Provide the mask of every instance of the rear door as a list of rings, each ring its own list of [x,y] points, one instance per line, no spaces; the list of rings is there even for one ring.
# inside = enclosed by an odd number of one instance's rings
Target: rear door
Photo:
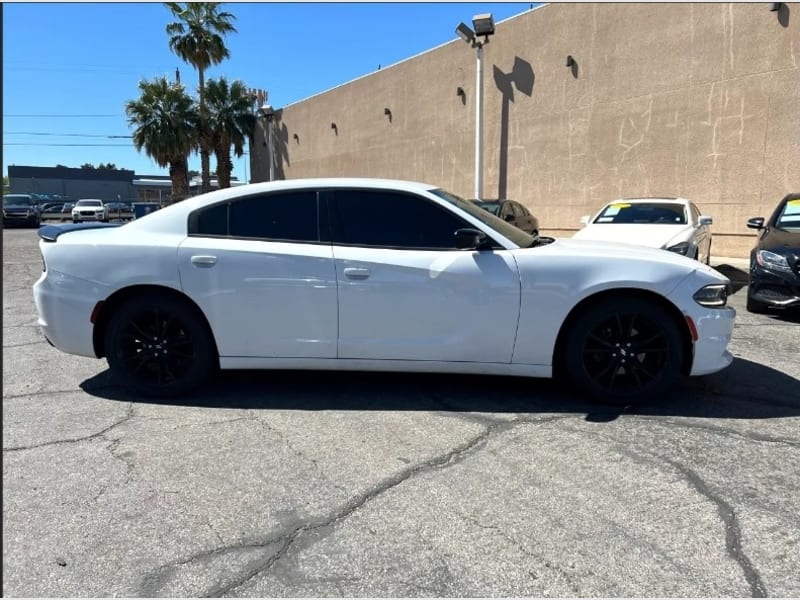
[[[334,242],[333,251],[339,294],[339,333],[338,354],[340,358],[511,363],[520,305],[520,282],[515,260],[508,250],[459,250],[455,248],[455,230],[472,226],[444,207],[421,195],[384,190],[351,189],[331,192],[331,222]]]
[[[203,310],[212,326],[221,356],[254,357],[332,358],[336,356],[337,324],[336,278],[330,243],[325,232],[327,225],[319,219],[317,192],[312,190],[275,192],[241,198],[203,208],[192,214],[189,220],[189,236],[178,248],[180,277],[184,290]]]

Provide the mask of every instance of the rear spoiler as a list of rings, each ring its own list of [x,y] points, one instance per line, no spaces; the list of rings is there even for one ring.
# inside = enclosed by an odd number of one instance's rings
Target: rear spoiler
[[[51,224],[40,227],[37,233],[40,238],[47,242],[55,242],[60,235],[74,231],[106,228],[111,227],[118,227],[124,224],[122,223],[85,222],[87,223],[58,224],[60,225]]]

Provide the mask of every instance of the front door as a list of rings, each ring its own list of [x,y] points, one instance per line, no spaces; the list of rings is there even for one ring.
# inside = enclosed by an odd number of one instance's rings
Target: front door
[[[431,199],[415,194],[376,190],[338,190],[331,205],[334,242],[333,251],[339,294],[339,332],[338,357],[344,358],[511,363],[519,312],[520,282],[515,260],[508,250],[456,250],[455,230],[472,226]]]

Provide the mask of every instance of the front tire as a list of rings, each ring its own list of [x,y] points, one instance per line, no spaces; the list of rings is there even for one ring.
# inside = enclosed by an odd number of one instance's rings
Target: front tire
[[[680,382],[684,351],[678,327],[666,311],[652,302],[642,299],[617,298],[604,300],[588,308],[578,316],[567,333],[564,358],[564,370],[570,382],[593,399],[601,402],[615,404],[627,404],[666,395]]]
[[[184,394],[198,388],[215,369],[218,363],[213,339],[205,321],[196,308],[187,302],[166,294],[150,294],[130,299],[118,308],[108,324],[105,337],[105,346],[108,365],[124,386],[139,394],[147,396],[175,396]]]

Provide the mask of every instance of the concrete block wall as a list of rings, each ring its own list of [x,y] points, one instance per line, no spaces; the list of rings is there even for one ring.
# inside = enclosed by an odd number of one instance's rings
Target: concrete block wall
[[[507,197],[521,201],[538,216],[546,234],[570,236],[579,226],[579,219],[613,198],[656,195],[689,197],[714,219],[714,255],[746,257],[755,235],[743,225],[748,217],[767,215],[782,196],[800,187],[800,3],[781,4],[779,12],[770,11],[771,3],[593,3],[546,4],[498,24],[484,54],[484,197]],[[458,39],[280,110],[275,121],[275,177],[360,176],[412,179],[438,185],[466,197],[474,196],[475,51]],[[266,180],[268,159],[263,122],[250,154],[254,181]],[[567,55],[574,57],[575,66],[566,67]]]

